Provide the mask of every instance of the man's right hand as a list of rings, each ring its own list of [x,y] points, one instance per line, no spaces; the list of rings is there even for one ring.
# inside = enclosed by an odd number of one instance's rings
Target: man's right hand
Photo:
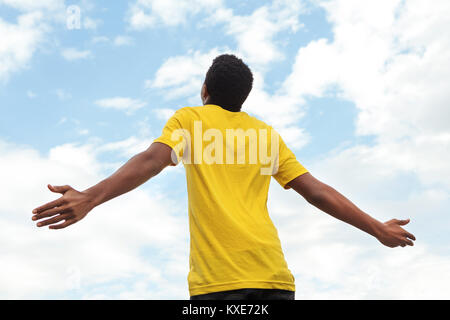
[[[32,211],[33,215],[32,220],[37,221],[46,218],[48,218],[37,223],[38,228],[49,225],[49,229],[62,229],[83,219],[95,206],[92,197],[87,193],[78,191],[67,185],[65,186],[56,186],[48,185],[49,190],[53,192],[62,194],[62,196],[58,199],[43,205],[37,208]],[[63,223],[58,223],[64,221]]]
[[[408,245],[413,246],[414,244],[412,240],[416,240],[415,236],[405,230],[401,227],[409,223],[410,219],[404,220],[393,219],[384,223],[381,229],[377,234],[377,238],[380,242],[386,246],[393,248],[399,246],[404,247]]]
[[[33,210],[33,215],[32,220],[36,221],[45,218],[49,218],[40,222],[36,225],[40,227],[49,225],[49,229],[61,229],[81,220],[95,207],[109,200],[119,196],[136,188],[163,170],[167,166],[176,164],[172,159],[172,148],[164,143],[153,142],[148,149],[134,156],[111,176],[92,187],[82,192],[76,190],[69,186],[54,186],[48,185],[50,191],[62,194],[62,197],[46,204]]]

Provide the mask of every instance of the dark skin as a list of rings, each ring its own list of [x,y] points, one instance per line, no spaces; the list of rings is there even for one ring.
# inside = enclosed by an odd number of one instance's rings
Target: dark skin
[[[148,149],[134,156],[111,176],[90,188],[83,191],[78,191],[69,186],[55,186],[47,185],[50,191],[61,194],[60,198],[39,207],[33,210],[32,220],[37,221],[37,227],[49,226],[50,229],[62,229],[83,219],[95,207],[109,200],[131,191],[155,176],[168,166],[175,164],[172,158],[172,149],[167,145],[155,142]],[[373,236],[386,246],[393,248],[398,247],[413,246],[416,237],[401,227],[409,223],[409,219],[405,220],[393,219],[383,223],[375,219],[361,210],[349,200],[333,188],[315,178],[309,173],[305,173],[289,182],[287,186],[293,189],[312,205],[334,217],[351,225]],[[206,85],[202,85],[201,96],[203,104],[211,103]]]

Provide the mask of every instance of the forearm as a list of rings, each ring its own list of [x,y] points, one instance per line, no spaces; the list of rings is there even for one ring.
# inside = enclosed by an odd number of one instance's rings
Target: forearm
[[[139,186],[157,174],[162,170],[162,166],[156,160],[148,156],[147,152],[142,152],[133,157],[113,174],[106,179],[86,190],[83,193],[89,194],[92,200],[93,206],[97,206],[109,200],[119,196],[132,190]]]
[[[345,222],[375,237],[378,237],[379,233],[383,226],[383,223],[375,219],[361,210],[348,199],[333,188],[325,184],[323,184],[320,192],[313,197],[307,198],[307,201],[321,210],[340,220]]]
[[[377,238],[383,244],[389,247],[412,245],[416,237],[399,226],[408,224],[409,220],[401,220],[393,219],[384,223],[380,222],[364,212],[336,190],[315,178],[309,173],[304,173],[291,181],[286,185],[291,188],[304,197],[307,201],[321,210],[340,220],[352,225],[369,234]]]

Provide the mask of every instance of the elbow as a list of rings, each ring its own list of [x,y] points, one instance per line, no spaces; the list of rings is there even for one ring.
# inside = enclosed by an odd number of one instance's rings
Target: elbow
[[[314,193],[309,194],[304,197],[307,202],[315,206],[320,205],[320,203],[323,203],[324,197],[322,193],[318,192],[314,192]]]
[[[311,204],[315,206],[320,206],[327,201],[328,195],[329,194],[328,189],[329,187],[324,184],[323,184],[319,187],[315,188],[306,194],[305,197],[306,201]]]
[[[317,206],[329,201],[330,191],[332,191],[332,188],[326,184],[313,177],[311,174],[308,173],[293,180],[289,185],[298,193],[309,203],[315,206]]]

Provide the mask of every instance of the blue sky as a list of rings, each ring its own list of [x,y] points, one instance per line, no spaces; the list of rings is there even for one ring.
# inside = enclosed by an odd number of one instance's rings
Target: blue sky
[[[390,251],[374,239],[319,212],[295,194],[272,184],[268,208],[279,232],[290,269],[296,277],[297,298],[448,298],[450,283],[441,274],[450,272],[449,240],[450,140],[449,52],[450,46],[446,17],[450,10],[448,2],[438,0],[432,8],[424,7],[424,1],[302,1],[140,0],[126,1],[0,0],[0,174],[1,178],[0,225],[5,232],[0,238],[5,249],[0,253],[4,262],[0,279],[0,298],[151,298],[182,299],[187,297],[188,246],[187,201],[183,166],[171,168],[133,192],[95,209],[85,220],[59,233],[36,229],[28,218],[32,208],[55,197],[45,189],[45,184],[69,184],[81,190],[105,178],[136,153],[145,149],[159,134],[169,115],[179,107],[200,105],[200,85],[213,57],[228,51],[243,58],[255,73],[255,86],[243,110],[275,126],[299,159],[315,176],[336,188],[367,212],[381,220],[411,217],[409,229],[419,238],[415,247]],[[72,5],[80,10],[79,28],[69,29],[67,8]],[[402,278],[405,272],[413,276],[406,284]],[[22,281],[10,281],[20,274]]]

